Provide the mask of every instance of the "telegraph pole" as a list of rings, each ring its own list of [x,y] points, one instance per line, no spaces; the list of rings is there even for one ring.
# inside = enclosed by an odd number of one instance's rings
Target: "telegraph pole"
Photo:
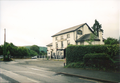
[[[4,29],[4,44],[6,41],[6,29]]]
[[[4,29],[4,51],[3,52],[4,56],[4,60],[5,60],[6,52],[6,29]]]

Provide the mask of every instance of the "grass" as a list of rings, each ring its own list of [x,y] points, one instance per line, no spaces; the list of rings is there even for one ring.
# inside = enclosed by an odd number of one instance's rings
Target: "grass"
[[[63,61],[64,62],[66,60],[62,59],[50,59],[53,61]]]
[[[64,67],[67,68],[77,68],[89,70],[96,70],[101,71],[114,72],[120,73],[120,70],[114,69],[110,68],[112,69],[109,69],[105,67],[101,68],[94,66],[88,66],[84,65],[84,62],[72,62],[74,63],[70,63]]]
[[[13,61],[13,59],[11,57],[9,60],[5,60],[8,61]],[[0,61],[4,61],[4,59],[2,58],[0,58]]]

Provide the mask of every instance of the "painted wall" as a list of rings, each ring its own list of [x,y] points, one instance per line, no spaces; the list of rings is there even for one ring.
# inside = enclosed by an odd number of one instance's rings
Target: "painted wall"
[[[47,46],[47,56],[51,56],[51,51],[52,47],[51,46]]]
[[[83,43],[77,42],[79,43],[74,42],[82,36],[86,34],[88,34],[92,33],[90,29],[89,29],[87,25],[83,25],[85,26],[79,28],[75,31],[71,32],[56,36],[52,37],[53,39],[52,45],[53,43],[52,50],[53,49],[52,53],[55,53],[55,55],[59,54],[60,52],[62,56],[64,54],[62,52],[64,51],[57,51],[57,49],[64,49],[68,46],[67,40],[68,41],[69,39],[70,43],[70,44],[77,45],[88,45],[90,44],[85,41]],[[102,41],[96,41],[92,42],[93,45],[97,44],[100,45],[98,44],[103,44],[105,43],[101,40]],[[82,31],[82,35],[77,34],[77,30],[81,30]],[[63,48],[61,46],[61,41],[63,41]],[[70,38],[67,38],[67,34],[71,35],[70,36]],[[58,48],[56,46],[56,42],[58,44]],[[103,36],[99,36],[100,40],[102,37]],[[63,39],[61,39],[61,36],[63,36]],[[48,56],[51,55],[49,52]],[[48,47],[48,49],[52,49],[51,48]],[[100,35],[103,33],[99,33]],[[56,39],[57,36],[57,41]]]

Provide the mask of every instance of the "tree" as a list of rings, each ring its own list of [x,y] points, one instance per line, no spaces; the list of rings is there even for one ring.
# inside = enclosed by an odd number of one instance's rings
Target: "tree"
[[[118,40],[114,38],[108,37],[107,40],[104,41],[105,44],[110,44],[111,45],[115,44],[119,44],[119,41]]]
[[[39,47],[36,45],[34,45],[30,47],[30,50],[32,50],[38,53],[39,55]]]
[[[92,28],[94,32],[94,34],[95,32],[97,36],[99,36],[98,32],[100,31],[98,30],[102,28],[101,24],[99,24],[99,23],[96,19],[95,22]],[[103,30],[102,29],[102,31],[103,31]]]
[[[4,55],[3,60],[6,61],[7,51],[7,46],[6,48],[7,43],[5,42],[4,41],[3,53],[3,57]]]
[[[38,53],[32,50],[30,50],[30,56],[34,56],[38,55]]]
[[[3,55],[3,45],[1,45],[0,48],[0,55]]]

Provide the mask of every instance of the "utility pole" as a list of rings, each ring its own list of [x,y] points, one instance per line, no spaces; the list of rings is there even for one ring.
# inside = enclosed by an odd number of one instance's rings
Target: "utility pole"
[[[6,41],[6,29],[4,29],[4,44]]]
[[[5,61],[6,51],[6,29],[4,29],[4,50],[3,48],[4,59]]]

